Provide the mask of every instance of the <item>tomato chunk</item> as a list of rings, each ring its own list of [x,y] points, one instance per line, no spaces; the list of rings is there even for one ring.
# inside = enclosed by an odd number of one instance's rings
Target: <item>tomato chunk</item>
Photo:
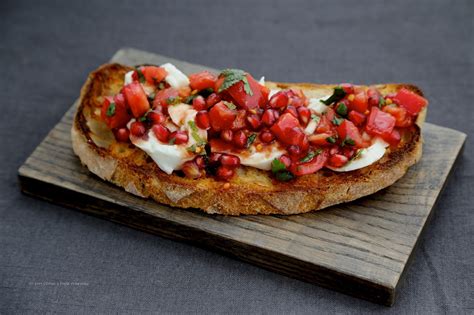
[[[394,128],[391,133],[382,135],[382,138],[386,141],[391,145],[396,145],[400,142],[401,138],[400,132],[395,128]]]
[[[413,120],[412,116],[408,114],[407,110],[403,107],[391,105],[383,106],[382,110],[392,115],[395,119],[396,120],[395,125],[397,127],[408,127],[412,125],[413,124]]]
[[[351,111],[350,111],[348,116],[349,120],[353,122],[355,125],[360,126],[365,122],[366,118],[363,114],[353,110]]]
[[[249,84],[250,89],[252,93],[248,94],[245,90],[243,81],[238,82],[226,89],[226,93],[231,97],[234,102],[238,107],[246,110],[264,106],[267,101],[265,97],[260,84],[250,75],[246,73],[246,77]],[[221,77],[216,83],[216,91],[218,91],[221,85],[225,81]]]
[[[210,124],[212,128],[216,131],[221,131],[227,129],[231,126],[235,119],[237,114],[235,110],[230,109],[225,103],[221,101],[216,104],[210,109],[209,114]]]
[[[352,110],[356,110],[358,112],[363,113],[367,110],[368,106],[368,100],[367,95],[365,91],[360,91],[359,93],[355,94],[353,101],[351,102],[350,103],[348,107]]]
[[[101,118],[107,125],[111,129],[124,127],[130,120],[131,116],[128,112],[124,96],[122,94],[118,94],[113,97],[106,97],[102,106],[101,113]]]
[[[155,85],[163,81],[168,74],[166,70],[164,68],[155,66],[145,66],[140,68],[147,82]]]
[[[167,112],[167,108],[169,104],[169,101],[178,97],[179,97],[179,93],[177,89],[173,88],[169,88],[161,90],[157,92],[153,101],[153,108],[161,110],[166,113]]]
[[[137,118],[143,116],[150,108],[148,100],[144,90],[140,83],[135,81],[123,87],[122,92],[132,112],[133,116]]]
[[[377,107],[372,107],[368,119],[366,127],[366,131],[370,134],[375,135],[387,135],[391,133],[395,125],[395,118],[391,115],[382,111]]]
[[[340,139],[346,143],[344,144],[350,145],[354,145],[359,148],[366,147],[367,145],[363,140],[361,135],[358,129],[354,124],[354,123],[348,120],[344,119],[342,123],[337,127],[338,134]]]
[[[412,115],[417,115],[421,110],[424,107],[428,104],[428,101],[423,97],[405,88],[401,88],[392,99],[395,103],[403,107]]]
[[[208,71],[204,71],[196,73],[189,75],[189,77],[190,85],[191,89],[200,91],[206,89],[211,88],[213,89],[217,80],[217,78],[215,75]]]
[[[312,174],[316,172],[322,168],[324,166],[328,159],[328,155],[329,155],[327,150],[325,150],[316,156],[311,160],[307,162],[301,163],[293,163],[290,167],[290,172],[297,176]]]
[[[269,130],[275,135],[278,140],[287,145],[293,145],[304,146],[304,139],[306,136],[300,126],[298,118],[289,113],[285,113],[280,116],[276,122]]]

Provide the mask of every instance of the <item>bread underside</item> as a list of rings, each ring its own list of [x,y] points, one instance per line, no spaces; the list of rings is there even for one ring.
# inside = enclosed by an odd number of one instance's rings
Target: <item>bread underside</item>
[[[421,158],[422,152],[421,126],[426,110],[419,114],[416,125],[398,148],[388,150],[383,158],[369,166],[358,170],[342,173],[335,172],[328,169],[322,169],[314,174],[302,176],[288,182],[277,182],[269,172],[250,167],[240,166],[230,182],[230,186],[212,177],[193,179],[179,176],[174,173],[170,175],[162,172],[146,153],[132,145],[116,142],[112,133],[100,119],[100,109],[105,96],[110,96],[118,93],[123,85],[124,74],[134,68],[118,64],[106,64],[91,73],[81,90],[80,98],[71,133],[73,149],[85,166],[94,174],[103,179],[123,188],[128,192],[144,198],[151,198],[160,203],[183,208],[196,208],[211,214],[236,215],[275,214],[297,214],[322,209],[333,205],[351,201],[374,193],[392,184],[403,176],[409,168]],[[307,83],[286,83],[266,82],[268,88],[301,88],[308,97],[320,97],[331,94],[335,85],[326,85]],[[410,84],[380,84],[375,86],[384,94],[394,92],[403,87],[422,95],[420,89]]]

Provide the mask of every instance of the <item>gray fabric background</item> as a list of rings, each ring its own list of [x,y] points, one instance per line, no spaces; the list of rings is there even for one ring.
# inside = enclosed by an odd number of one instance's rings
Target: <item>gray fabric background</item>
[[[375,312],[399,314],[474,313],[474,308],[473,159],[474,1],[329,1],[261,2],[247,1],[131,2],[111,1],[83,2],[2,0],[0,4],[0,145],[0,313],[53,312],[109,313],[114,312],[212,313],[355,313]],[[412,82],[422,87],[431,102],[427,121],[463,131],[469,135],[464,152],[441,198],[394,307],[387,308],[272,273],[208,251],[147,234],[24,196],[18,190],[17,169],[73,102],[88,72],[108,60],[113,53],[123,46],[130,46],[217,68],[238,67],[274,80],[325,82]],[[81,282],[87,285],[48,285],[54,282]]]

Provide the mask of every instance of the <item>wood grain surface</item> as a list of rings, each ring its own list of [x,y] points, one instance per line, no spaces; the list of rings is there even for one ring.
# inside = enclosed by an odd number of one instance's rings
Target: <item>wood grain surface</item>
[[[189,242],[227,254],[276,272],[385,305],[392,305],[417,243],[465,140],[466,135],[457,131],[425,123],[423,134],[425,141],[423,159],[400,180],[390,187],[368,197],[313,213],[288,216],[254,216],[230,217],[207,215],[197,211],[173,208],[131,195],[91,174],[74,154],[71,147],[70,130],[75,108],[75,104],[35,150],[19,170],[21,188],[25,193],[89,213],[128,226],[166,237]],[[188,73],[208,68],[133,49],[122,49],[115,54],[111,61],[132,65],[148,63],[157,64],[171,62]]]

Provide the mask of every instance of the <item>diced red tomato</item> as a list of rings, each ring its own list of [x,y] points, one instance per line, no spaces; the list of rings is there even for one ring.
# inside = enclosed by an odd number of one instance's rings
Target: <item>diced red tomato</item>
[[[344,83],[340,85],[343,89],[346,94],[346,95],[353,94],[354,92],[354,85],[349,83]]]
[[[123,94],[118,94],[114,97],[106,97],[102,106],[101,113],[101,118],[107,125],[110,129],[124,127],[128,122],[131,118],[131,116],[128,112]],[[114,109],[110,108],[111,104],[115,104]]]
[[[338,135],[339,133],[339,138],[343,141],[346,139],[352,139],[354,142],[356,147],[360,148],[365,147],[367,147],[367,143],[364,142],[360,133],[358,129],[351,121],[344,119],[342,123],[337,127]]]
[[[210,109],[209,114],[210,124],[212,128],[216,131],[220,131],[226,129],[227,129],[231,126],[235,119],[237,115],[236,111],[231,109],[224,104],[224,102],[219,102]],[[245,120],[244,123],[245,125]]]
[[[405,88],[401,88],[392,99],[395,103],[403,107],[412,115],[416,115],[420,112],[423,107],[427,106],[428,102],[425,98]]]
[[[151,84],[156,85],[165,79],[165,78],[168,74],[166,70],[164,68],[155,66],[145,66],[140,68],[145,78],[146,82],[150,83]]]
[[[395,128],[394,128],[391,133],[382,135],[382,138],[386,141],[391,145],[396,145],[400,142],[401,138],[400,132]]]
[[[391,133],[395,125],[395,118],[391,115],[382,111],[377,107],[372,107],[368,119],[367,124],[365,129],[369,134],[374,135],[387,135]]]
[[[360,126],[365,122],[366,118],[366,116],[365,115],[354,110],[353,110],[349,112],[348,116],[349,120],[353,122],[356,126]]]
[[[301,145],[303,140],[302,139],[305,135],[300,126],[298,118],[294,117],[291,113],[283,113],[275,123],[270,129],[273,134],[275,135],[278,140],[285,144],[290,145]]]
[[[168,100],[171,99],[175,98],[179,96],[178,90],[174,88],[169,88],[161,90],[157,92],[153,101],[153,108],[156,109],[161,110],[166,113],[167,111],[168,104]]]
[[[324,151],[316,156],[311,160],[307,162],[303,163],[293,163],[290,167],[290,172],[297,176],[312,174],[316,172],[322,168],[325,164],[326,163],[328,158],[328,154],[327,150],[324,150]]]
[[[138,118],[142,116],[150,109],[150,105],[147,98],[146,94],[143,88],[139,82],[135,81],[123,87],[122,92],[129,106],[134,117]]]
[[[386,112],[392,115],[395,119],[396,120],[395,125],[397,127],[408,127],[412,125],[413,124],[413,120],[412,116],[408,114],[407,110],[403,107],[391,105],[390,105],[382,107],[382,111]]]
[[[326,112],[325,111],[324,116],[326,116],[326,117],[330,122],[334,119],[335,115],[335,111],[330,107],[327,107]]]
[[[368,106],[368,100],[367,95],[365,91],[360,91],[359,93],[355,94],[354,99],[353,101],[349,103],[349,109],[359,111],[357,112],[363,113],[367,110]]]
[[[216,75],[215,75],[208,71],[203,71],[201,72],[200,72],[189,75],[190,87],[194,90],[198,90],[198,91],[210,88],[214,88],[217,79]]]
[[[339,154],[334,154],[329,158],[328,163],[330,166],[337,167],[341,167],[345,165],[348,161],[349,160],[345,155]]]
[[[327,115],[322,115],[316,130],[317,133],[324,133],[331,132],[332,130],[332,124],[328,118]]]
[[[367,94],[368,102],[369,107],[378,106],[379,106],[380,102],[380,100],[382,97],[379,91],[375,88],[372,87],[367,90]]]
[[[237,106],[241,108],[246,110],[264,106],[267,100],[261,90],[261,86],[250,74],[246,74],[246,77],[253,95],[251,95],[246,92],[244,88],[244,83],[241,81],[238,82],[229,87],[226,91],[233,100]],[[223,82],[223,78],[220,78],[216,83],[216,91],[218,91],[220,86]]]

